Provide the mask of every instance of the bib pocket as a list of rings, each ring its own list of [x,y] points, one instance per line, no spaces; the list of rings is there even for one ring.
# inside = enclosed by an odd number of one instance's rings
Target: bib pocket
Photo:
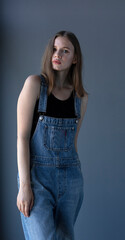
[[[57,151],[68,151],[72,146],[74,142],[75,131],[75,127],[74,126],[70,127],[66,127],[52,126],[45,125],[44,128],[44,144],[47,149]]]

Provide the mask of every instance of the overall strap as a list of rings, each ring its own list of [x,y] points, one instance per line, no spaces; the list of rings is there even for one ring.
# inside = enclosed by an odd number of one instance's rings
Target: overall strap
[[[80,116],[81,118],[81,98],[78,97],[75,91],[75,97],[74,101],[75,109],[75,114],[79,120]]]
[[[41,81],[40,95],[38,107],[38,112],[44,112],[44,113],[46,112],[47,104],[47,97],[48,97],[47,93],[48,85],[44,76],[42,75],[40,75]],[[81,98],[78,97],[75,91],[74,105],[75,109],[75,114],[79,120],[80,116],[81,118]]]
[[[40,95],[38,108],[38,112],[46,112],[47,104],[47,91],[48,85],[44,76],[42,75],[40,75],[41,81]]]

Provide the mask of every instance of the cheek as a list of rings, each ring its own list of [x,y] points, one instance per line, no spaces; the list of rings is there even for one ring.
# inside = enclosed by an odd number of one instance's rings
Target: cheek
[[[67,60],[67,62],[70,66],[72,64],[73,60],[74,59],[70,56]]]
[[[51,59],[55,58],[54,57],[54,54],[53,54]]]

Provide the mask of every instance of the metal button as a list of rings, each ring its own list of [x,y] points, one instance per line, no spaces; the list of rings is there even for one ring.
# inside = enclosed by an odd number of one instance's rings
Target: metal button
[[[78,119],[77,118],[76,123],[78,123]]]
[[[41,115],[39,118],[40,122],[41,121],[43,120],[43,116]]]

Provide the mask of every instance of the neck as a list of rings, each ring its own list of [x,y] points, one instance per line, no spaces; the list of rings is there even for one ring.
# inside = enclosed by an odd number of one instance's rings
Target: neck
[[[68,72],[60,72],[56,71],[55,78],[55,86],[59,88],[62,88],[68,85],[68,83],[67,76]]]

